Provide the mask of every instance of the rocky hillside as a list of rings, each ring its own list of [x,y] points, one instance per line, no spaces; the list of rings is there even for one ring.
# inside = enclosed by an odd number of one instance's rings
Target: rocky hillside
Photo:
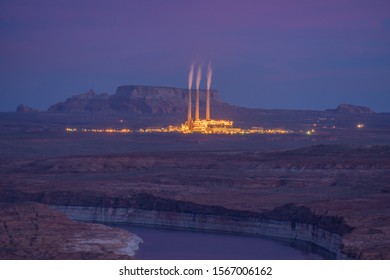
[[[66,101],[55,104],[49,107],[48,111],[53,112],[124,112],[147,113],[165,113],[186,112],[188,101],[188,89],[165,87],[139,86],[130,85],[128,86],[120,86],[112,96],[105,93],[101,94],[96,94],[94,90],[91,90],[86,93],[70,97]],[[214,106],[222,103],[216,91],[212,89],[211,94],[211,101]],[[205,90],[200,90],[200,104],[202,108],[204,107],[206,94]],[[192,104],[195,104],[195,91],[193,91],[192,98]]]

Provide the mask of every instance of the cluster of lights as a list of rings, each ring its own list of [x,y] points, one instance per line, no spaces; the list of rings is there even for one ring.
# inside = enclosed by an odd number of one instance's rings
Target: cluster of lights
[[[84,132],[101,133],[129,133],[133,132],[129,129],[124,129],[126,128],[120,129],[110,129],[112,128],[106,129],[89,129],[81,128],[83,129],[71,128],[66,128],[65,130],[68,132]]]
[[[306,131],[306,135],[311,135],[315,133],[315,130],[313,129]]]
[[[151,128],[141,129],[134,131],[127,128],[117,129],[98,129],[92,128],[88,129],[84,128],[79,129],[77,128],[65,128],[65,132],[75,132],[98,133],[160,133],[180,133],[187,134],[195,132],[203,134],[269,134],[290,134],[295,132],[291,130],[277,129],[265,129],[257,127],[253,127],[249,129],[234,128],[230,126],[230,121],[220,121],[224,124],[227,124],[228,126],[201,126],[200,125],[196,131],[188,129],[187,125],[177,126],[170,126],[163,128]],[[305,132],[306,135],[312,135],[316,133],[315,129],[310,129]],[[360,123],[356,125],[356,128],[360,129],[364,128],[364,124]],[[217,123],[214,121],[214,125]]]
[[[83,128],[79,129],[75,128],[66,128],[65,131],[68,132],[98,133],[182,133],[187,134],[192,132],[177,126],[169,126],[165,128],[151,128],[141,129],[134,131],[127,129],[93,129],[95,128],[89,129]],[[198,133],[207,134],[286,134],[293,133],[293,131],[281,129],[265,129],[261,128],[241,129],[240,128],[228,129],[218,128],[220,129],[210,130],[198,131]]]

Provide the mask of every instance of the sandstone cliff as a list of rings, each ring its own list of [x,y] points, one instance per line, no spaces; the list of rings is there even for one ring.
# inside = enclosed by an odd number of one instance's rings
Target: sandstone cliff
[[[140,193],[128,196],[127,198],[116,196],[112,197],[85,192],[74,194],[67,192],[61,192],[41,193],[30,196],[25,193],[13,192],[9,193],[2,193],[2,196],[7,197],[11,195],[15,201],[36,201],[51,205],[92,207],[115,208],[128,208],[144,210],[152,210],[168,212],[191,213],[195,214],[212,215],[248,219],[263,219],[285,221],[296,223],[310,224],[328,231],[334,233],[342,235],[351,232],[351,227],[346,224],[343,218],[323,215],[316,215],[307,207],[288,204],[281,207],[277,207],[272,210],[261,213],[246,211],[229,209],[219,206],[209,206],[191,202],[167,199],[144,193]]]
[[[229,232],[244,234],[273,236],[308,241],[325,248],[338,257],[343,257],[343,253],[340,251],[341,237],[351,232],[352,228],[341,217],[315,214],[308,207],[290,204],[274,208],[273,210],[260,213],[248,211],[229,209],[219,206],[209,206],[187,201],[182,201],[158,197],[147,193],[140,193],[129,195],[125,197],[114,196],[112,197],[94,193],[83,192],[76,194],[65,192],[42,193],[31,195],[13,191],[0,194],[5,199],[12,199],[16,201],[38,201],[49,204],[52,208],[62,211],[73,220],[89,222],[114,223],[131,223],[187,229],[207,230]]]
[[[103,94],[97,95],[93,89],[83,94],[73,96],[65,101],[56,104],[49,107],[48,111],[53,112],[124,112],[147,113],[165,113],[186,112],[188,101],[188,90],[184,89],[168,87],[138,86],[131,85],[127,86],[119,86],[114,95]],[[216,91],[213,90],[210,92],[211,100],[214,106],[222,103]],[[200,104],[204,108],[206,91],[205,90],[200,90]],[[193,91],[192,98],[192,104],[195,104],[195,91]]]

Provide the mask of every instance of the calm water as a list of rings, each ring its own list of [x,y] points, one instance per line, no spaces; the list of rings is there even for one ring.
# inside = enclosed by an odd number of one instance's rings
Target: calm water
[[[114,225],[117,227],[123,228],[140,236],[145,241],[140,246],[140,250],[137,254],[137,258],[146,260],[157,259],[161,260],[166,259],[198,260],[211,259],[218,259],[222,260],[237,259],[255,260],[268,259],[276,260],[281,259],[285,260],[296,259],[324,259],[318,253],[319,248],[302,242],[282,241],[258,237],[247,236],[219,233],[184,231],[180,230],[156,228],[127,225]]]

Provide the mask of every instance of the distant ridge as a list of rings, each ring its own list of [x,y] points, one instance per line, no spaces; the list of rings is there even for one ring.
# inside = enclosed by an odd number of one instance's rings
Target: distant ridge
[[[135,85],[124,85],[118,87],[115,93],[111,95],[107,93],[98,94],[92,89],[84,93],[72,96],[64,101],[51,105],[48,109],[49,112],[91,112],[114,113],[182,113],[187,112],[188,96],[188,89],[169,87]],[[216,90],[211,90],[211,105],[212,113],[222,117],[230,116],[239,119],[243,115],[256,113],[254,115],[277,114],[291,112],[295,112],[295,114],[308,114],[307,110],[262,109],[246,108],[229,104],[221,100]],[[368,115],[376,113],[368,107],[348,104],[341,104],[335,109],[328,109],[324,111],[313,111],[311,112],[350,115]],[[23,105],[18,105],[16,112],[34,112],[39,110]],[[200,90],[200,99],[201,115],[204,111],[206,90]],[[192,94],[192,101],[195,102],[195,94]]]
[[[124,112],[147,113],[161,113],[184,112],[187,110],[188,90],[184,89],[169,87],[143,86],[133,85],[125,85],[117,88],[116,93],[112,95],[106,93],[98,94],[92,89],[83,94],[73,96],[64,101],[50,106],[48,112]],[[211,100],[214,105],[222,103],[216,90],[211,90]],[[205,90],[200,90],[200,99],[201,105],[205,103]]]
[[[348,104],[341,104],[335,109],[328,109],[327,111],[335,112],[340,113],[359,114],[370,114],[375,113],[373,110],[368,107],[363,106],[359,106]]]

